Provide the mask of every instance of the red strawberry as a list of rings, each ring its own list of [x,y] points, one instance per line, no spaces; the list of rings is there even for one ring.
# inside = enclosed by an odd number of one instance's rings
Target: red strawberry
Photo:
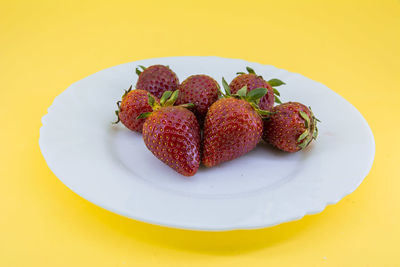
[[[142,68],[142,72],[136,67],[136,72],[139,76],[136,87],[147,91],[159,98],[160,98],[165,91],[173,91],[177,89],[179,85],[179,81],[176,75],[168,66],[160,65],[154,65],[147,68],[140,66],[138,67]]]
[[[203,146],[203,154],[202,161],[205,166],[210,167],[217,165],[223,162],[231,160],[239,157],[253,149],[261,139],[262,133],[262,126],[263,124],[261,115],[269,114],[269,112],[258,109],[255,102],[267,93],[267,88],[260,88],[253,90],[248,93],[246,86],[237,92],[237,95],[230,95],[230,90],[224,79],[223,84],[227,93],[224,97],[215,102],[210,108],[207,113],[204,127]]]
[[[277,79],[272,79],[268,81],[268,82],[264,80],[262,76],[258,76],[252,68],[246,66],[246,68],[249,73],[247,74],[243,72],[237,72],[238,76],[232,80],[230,84],[231,92],[234,94],[246,85],[249,91],[253,90],[257,88],[267,88],[268,90],[267,94],[261,98],[259,103],[259,107],[264,110],[270,110],[274,106],[274,102],[281,103],[278,97],[280,95],[278,91],[271,86],[279,86],[285,83]]]
[[[192,176],[197,172],[200,162],[200,129],[195,115],[184,107],[190,105],[173,106],[178,96],[179,91],[175,91],[171,96],[171,91],[166,91],[160,100],[160,104],[156,103],[150,96],[149,101],[153,107],[153,112],[144,113],[139,117],[147,117],[143,127],[143,139],[147,147],[156,157],[179,173],[186,176]]]
[[[179,96],[176,104],[193,103],[195,106],[193,110],[195,114],[199,121],[199,125],[203,125],[204,119],[209,108],[214,102],[218,100],[219,94],[219,85],[214,79],[209,76],[205,75],[192,75],[183,81],[179,88]]]
[[[293,102],[289,102],[277,106],[272,109],[272,114],[269,119],[264,121],[264,128],[263,139],[279,149],[288,152],[296,152],[308,146],[312,140],[317,138],[318,132],[317,126],[316,126],[318,119],[316,119],[311,110],[301,103]]]
[[[152,107],[148,104],[148,92],[144,90],[137,89],[132,91],[132,85],[128,90],[127,89],[122,97],[122,101],[117,101],[118,109],[116,112],[118,119],[115,123],[117,123],[120,121],[129,129],[133,131],[142,132],[143,125],[146,119],[140,119],[136,118],[142,113],[152,111]],[[154,99],[158,102],[157,98]]]

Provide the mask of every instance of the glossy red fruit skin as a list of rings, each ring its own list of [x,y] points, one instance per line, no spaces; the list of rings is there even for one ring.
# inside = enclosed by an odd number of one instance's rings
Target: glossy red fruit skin
[[[179,85],[179,81],[177,75],[170,69],[166,66],[162,65],[154,65],[145,69],[139,76],[138,80],[136,84],[136,88],[140,88],[149,92],[158,98],[161,98],[162,94],[166,91],[176,91]]]
[[[177,105],[189,103],[192,103],[196,106],[192,109],[198,119],[201,126],[203,125],[206,114],[209,108],[214,102],[218,100],[219,94],[219,86],[217,82],[211,77],[206,75],[192,75],[183,81],[179,87],[179,94],[178,99],[176,103]]]
[[[151,112],[152,108],[148,102],[148,92],[140,89],[136,89],[131,91],[123,97],[121,102],[118,116],[121,122],[129,129],[133,131],[142,132],[143,125],[146,119],[136,119],[139,115],[145,112]],[[158,102],[157,98],[154,99]]]
[[[277,148],[284,151],[289,152],[296,152],[300,150],[299,143],[297,140],[302,133],[306,130],[305,124],[305,120],[301,116],[299,112],[302,111],[306,113],[312,119],[312,114],[308,108],[304,105],[300,103],[296,102],[289,102],[276,106],[271,110],[274,114],[271,115],[269,119],[265,120],[264,121],[263,140]]]
[[[272,89],[271,85],[260,76],[258,76],[255,74],[240,74],[232,80],[230,84],[231,92],[233,94],[237,93],[242,87],[247,86],[248,91],[258,88],[267,88],[268,90],[267,94],[261,98],[259,104],[259,108],[263,110],[270,110],[274,105],[275,98],[273,89]]]
[[[179,173],[185,176],[192,176],[197,172],[200,162],[200,129],[195,115],[190,111],[185,108],[178,106],[170,106],[168,107],[163,107],[158,110],[153,112],[147,119],[143,127],[143,139],[147,147],[156,157]]]
[[[208,168],[239,157],[252,150],[260,140],[262,135],[262,119],[251,106],[247,101],[236,99],[231,97],[219,99],[211,106],[207,114],[204,127],[203,148],[203,153],[202,162]]]

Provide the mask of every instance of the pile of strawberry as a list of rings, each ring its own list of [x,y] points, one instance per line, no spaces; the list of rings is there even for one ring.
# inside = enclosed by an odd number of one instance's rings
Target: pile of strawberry
[[[264,80],[262,76],[257,75],[252,68],[247,67],[248,73],[239,72],[229,85],[223,78],[222,82],[225,92],[221,91],[218,83],[208,75],[193,75],[189,77],[180,84],[177,76],[168,66],[154,65],[147,68],[141,66],[135,70],[139,77],[134,91],[132,87],[123,94],[122,101],[117,102],[118,108],[116,112],[118,119],[116,123],[120,121],[128,128],[133,131],[141,132],[146,146],[156,157],[182,175],[191,176],[197,172],[201,162],[207,167],[212,167],[241,156],[252,150],[262,139],[277,148],[287,152],[295,152],[306,148],[318,135],[317,120],[309,107],[297,102],[290,102],[282,104],[279,98],[280,94],[274,87],[285,84],[278,79]],[[280,105],[274,106],[275,101]]]

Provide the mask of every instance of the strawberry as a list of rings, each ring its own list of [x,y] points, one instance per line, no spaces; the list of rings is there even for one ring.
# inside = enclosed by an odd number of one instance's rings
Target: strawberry
[[[274,107],[272,110],[272,114],[269,119],[264,121],[264,127],[263,140],[269,143],[279,149],[288,152],[295,152],[305,148],[310,144],[312,140],[317,138],[318,133],[317,124],[318,119],[314,115],[311,110],[311,109],[300,103],[294,102],[289,102]]]
[[[132,85],[128,90],[127,89],[122,97],[122,101],[117,101],[118,110],[115,112],[118,118],[115,124],[121,121],[127,128],[133,131],[142,132],[143,125],[146,119],[140,119],[136,118],[142,113],[152,111],[152,107],[148,104],[148,92],[144,90],[137,89],[132,91]],[[154,97],[156,102],[158,102],[158,99]]]
[[[271,86],[279,86],[286,83],[284,83],[278,79],[272,79],[268,81],[268,82],[264,80],[262,76],[257,75],[253,69],[249,67],[246,67],[248,74],[241,72],[237,72],[238,76],[233,79],[230,84],[231,92],[234,94],[244,86],[247,86],[248,90],[252,90],[258,88],[267,88],[268,90],[267,94],[261,98],[259,103],[259,107],[264,110],[270,110],[274,106],[274,102],[281,103],[280,98],[279,100],[280,93],[274,88]]]
[[[160,65],[154,65],[147,68],[143,66],[138,66],[143,70],[139,70],[139,68],[136,68],[136,72],[139,76],[136,87],[148,91],[156,97],[160,98],[165,91],[173,91],[177,89],[179,85],[179,81],[177,76],[168,66]]]
[[[248,92],[246,85],[234,95],[231,95],[229,86],[223,78],[223,83],[226,93],[224,97],[212,104],[206,116],[203,137],[203,152],[202,161],[205,166],[210,167],[217,165],[226,161],[232,160],[239,157],[253,149],[261,139],[263,122],[261,117],[270,113],[259,109],[256,102],[267,93],[267,88],[258,88]]]
[[[153,112],[147,112],[140,115],[139,118],[147,117],[143,127],[143,139],[146,146],[156,157],[179,173],[185,176],[192,176],[197,172],[200,162],[200,129],[195,115],[184,107],[194,106],[189,104],[178,106],[173,106],[178,96],[178,90],[173,93],[170,91],[166,91],[158,104],[149,94],[149,102],[153,108]]]
[[[183,81],[179,87],[179,96],[176,104],[193,103],[195,106],[193,111],[198,119],[201,126],[203,125],[204,119],[209,108],[214,102],[218,100],[219,94],[219,86],[217,82],[211,77],[206,75],[192,75]]]

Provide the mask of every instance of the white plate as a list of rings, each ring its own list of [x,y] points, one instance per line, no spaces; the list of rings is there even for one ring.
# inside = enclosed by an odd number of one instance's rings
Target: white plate
[[[214,57],[172,57],[143,60],[120,65],[103,70],[75,83],[57,97],[42,120],[43,125],[40,131],[40,148],[50,168],[65,185],[84,198],[106,209],[137,220],[171,227],[201,230],[223,230],[261,228],[301,218],[305,215],[321,212],[327,204],[333,204],[357,188],[372,166],[375,150],[374,138],[368,124],[359,112],[348,102],[325,86],[303,76],[270,66],[240,60]],[[220,81],[223,75],[229,82],[237,71],[243,71],[248,65],[265,78],[279,78],[288,84],[280,87],[282,101],[298,101],[311,106],[319,120],[319,139],[304,151],[292,154],[280,152],[262,143],[255,150],[240,158],[210,169],[202,167],[194,177],[186,178],[176,173],[157,159],[146,149],[141,136],[121,126],[112,126],[111,121],[115,120],[114,109],[124,90],[136,82],[137,77],[133,69],[138,65],[150,66],[154,64],[169,65],[177,74],[181,82],[191,74],[207,74]]]

